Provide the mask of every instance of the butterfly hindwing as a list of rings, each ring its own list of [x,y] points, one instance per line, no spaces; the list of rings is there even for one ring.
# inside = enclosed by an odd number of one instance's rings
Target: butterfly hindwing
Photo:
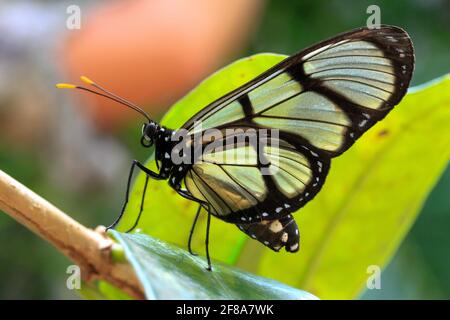
[[[237,224],[238,228],[252,238],[262,243],[274,251],[278,251],[284,247],[287,252],[295,252],[299,250],[300,246],[300,235],[298,227],[294,219],[291,215],[288,215],[279,219],[269,220],[248,224]]]
[[[273,138],[257,152],[257,146],[252,145],[249,141],[256,141],[249,132],[258,135],[257,131],[242,130],[228,135],[224,132],[223,137],[214,141],[220,145],[225,141],[230,141],[230,135],[237,137],[246,136],[249,140],[240,139],[241,143],[234,143],[231,148],[224,142],[224,147],[215,149],[213,153],[206,150],[211,143],[207,143],[201,155],[202,159],[193,164],[187,172],[184,179],[185,187],[193,196],[202,201],[209,203],[212,214],[227,222],[236,223],[248,223],[279,218],[299,209],[317,194],[324,182],[329,168],[329,158],[321,156],[319,150],[302,145],[296,136],[283,132],[277,139]],[[257,162],[259,158],[263,158],[267,161],[266,165]]]

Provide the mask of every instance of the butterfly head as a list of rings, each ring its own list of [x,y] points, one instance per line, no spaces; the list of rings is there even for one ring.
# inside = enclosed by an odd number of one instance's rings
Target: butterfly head
[[[157,123],[153,121],[149,121],[148,123],[144,123],[142,128],[141,145],[145,147],[150,147],[154,144],[158,131],[159,133],[160,127]]]

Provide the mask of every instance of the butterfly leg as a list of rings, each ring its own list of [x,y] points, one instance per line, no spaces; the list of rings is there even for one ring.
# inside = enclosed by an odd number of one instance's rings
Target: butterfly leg
[[[139,213],[132,227],[127,230],[126,233],[128,233],[135,229],[139,221],[144,208],[144,204],[146,192],[148,184],[149,177],[150,176],[146,175],[144,187],[141,200],[140,209]]]
[[[120,213],[118,217],[116,219],[111,225],[106,228],[106,230],[113,229],[119,223],[122,218],[129,200],[129,194],[134,170],[136,166],[146,173],[148,179],[150,177],[154,179],[159,180],[163,179],[159,174],[152,171],[148,169],[143,165],[136,160],[133,160],[128,177],[126,191],[125,200]],[[147,185],[147,181],[144,190],[144,194]],[[143,206],[143,202],[141,202],[141,207]],[[139,212],[139,218],[140,216],[141,212],[140,214]],[[133,226],[132,230],[135,227]]]
[[[205,247],[207,263],[208,265],[206,269],[209,271],[212,271],[212,266],[209,251],[209,236],[210,230],[211,216],[211,212],[209,204],[207,204],[208,209],[207,210],[207,224],[206,228]],[[200,205],[196,215],[190,234],[189,238],[188,247],[190,253],[195,255],[197,255],[192,252],[191,247],[191,240],[195,225],[202,207],[201,203]]]
[[[209,252],[209,236],[211,217],[211,211],[209,203],[206,202],[198,199],[183,190],[177,190],[178,194],[187,199],[193,201],[198,202],[200,205],[196,215],[196,217],[193,224],[189,238],[188,248],[190,253],[192,253],[191,250],[190,244],[195,225],[197,221],[202,205],[206,205],[208,214],[207,219],[207,223],[206,236],[205,243],[206,251],[206,255],[208,266],[206,269],[209,271],[212,271],[212,266],[210,257]]]
[[[194,255],[198,255],[192,251],[191,244],[192,238],[197,221],[202,207],[201,204],[200,204],[193,222],[190,232],[188,242],[188,250],[190,254],[196,256]]]
[[[206,236],[205,240],[206,256],[208,265],[207,269],[208,271],[212,271],[211,258],[210,260],[209,249],[209,233],[210,229],[211,213],[209,206],[208,207],[207,225],[206,230]]]

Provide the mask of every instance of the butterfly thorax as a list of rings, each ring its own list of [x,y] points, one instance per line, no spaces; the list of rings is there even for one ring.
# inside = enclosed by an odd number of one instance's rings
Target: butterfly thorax
[[[165,179],[169,179],[169,184],[177,190],[180,188],[185,172],[190,166],[189,164],[183,161],[176,161],[183,157],[183,149],[181,148],[176,149],[179,142],[174,136],[176,135],[176,131],[161,126],[156,135],[155,142],[155,157],[157,161],[161,178]]]
[[[175,143],[171,140],[172,136],[175,131],[164,127],[161,127],[158,131],[156,135],[155,142],[155,158],[159,166],[159,170],[161,178],[168,179],[170,176],[174,165],[171,159],[171,154],[173,147]]]

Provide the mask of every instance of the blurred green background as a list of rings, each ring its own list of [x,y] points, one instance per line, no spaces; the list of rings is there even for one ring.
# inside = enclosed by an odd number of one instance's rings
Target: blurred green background
[[[59,51],[67,36],[65,28],[66,9],[69,4],[77,4],[83,11],[82,19],[98,6],[106,5],[99,1],[26,1],[8,2],[0,2],[0,168],[70,214],[83,224],[93,227],[99,224],[109,224],[119,212],[130,161],[135,158],[145,160],[147,150],[141,148],[138,142],[141,119],[132,118],[108,130],[87,115],[80,107],[80,102],[53,89],[53,83],[66,79],[67,73]],[[307,46],[341,32],[365,25],[368,15],[365,11],[369,5],[380,5],[382,23],[404,27],[412,37],[416,52],[416,69],[411,85],[418,85],[450,72],[450,1],[439,0],[353,1],[290,1],[266,1],[263,6],[255,3],[251,30],[244,40],[236,33],[237,44],[228,39],[228,54],[218,56],[214,62],[204,68],[198,67],[198,79],[237,58],[259,52],[294,53]],[[366,290],[361,299],[450,299],[449,249],[450,241],[449,225],[450,219],[450,171],[448,167],[428,200],[415,224],[393,259],[382,274],[382,290]],[[23,298],[27,299],[78,298],[75,292],[69,291],[65,284],[67,266],[72,264],[54,249],[4,214],[0,214],[0,299]],[[168,106],[159,100],[145,102],[160,118]],[[192,80],[167,100],[174,101],[196,83]],[[229,20],[224,19],[220,28],[227,29]],[[110,76],[125,76],[114,72],[111,65]],[[192,6],[202,5],[202,1],[193,1]]]

